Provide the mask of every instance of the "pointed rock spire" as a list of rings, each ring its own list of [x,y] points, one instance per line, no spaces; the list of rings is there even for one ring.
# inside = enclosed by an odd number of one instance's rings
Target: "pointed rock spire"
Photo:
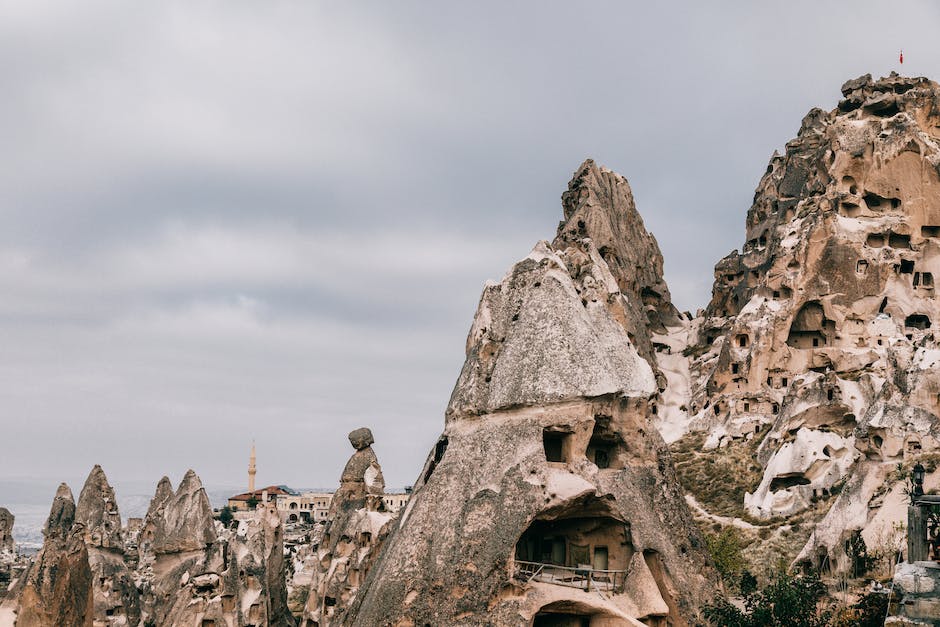
[[[647,231],[635,204],[631,188],[626,178],[587,159],[577,170],[562,198],[565,219],[560,224],[552,247],[561,250],[584,238],[590,238],[596,245],[623,293],[643,311],[654,330],[678,320],[678,312],[671,302],[671,296],[663,276],[663,258],[655,237]]]
[[[123,551],[123,542],[121,520],[114,491],[100,465],[95,465],[89,475],[80,494],[74,518],[85,526],[86,542],[91,546]]]
[[[184,476],[175,493],[166,496],[166,486],[162,479],[158,487],[151,508],[156,505],[156,510],[153,514],[153,533],[152,548],[157,554],[200,550],[217,540],[211,508],[207,495],[199,478],[191,468]]]
[[[75,520],[75,512],[76,508],[73,495],[69,487],[66,483],[61,483],[57,489],[50,512],[43,530],[45,538],[64,536],[68,534]]]
[[[93,605],[92,574],[88,558],[88,552],[83,539],[83,525],[75,523],[75,505],[71,490],[62,482],[57,491],[44,530],[45,539],[42,548],[28,571],[18,607],[17,627],[49,627],[61,625],[73,625],[77,627],[91,627],[93,620]]]
[[[15,543],[12,535],[12,531],[14,523],[14,515],[6,508],[0,507],[0,552],[5,551],[13,551],[15,547]]]

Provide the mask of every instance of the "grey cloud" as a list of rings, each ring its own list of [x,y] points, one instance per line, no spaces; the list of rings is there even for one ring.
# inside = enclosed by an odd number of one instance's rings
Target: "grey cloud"
[[[344,432],[363,424],[372,426],[390,485],[410,484],[442,425],[442,412],[462,361],[465,337],[484,279],[497,278],[538,240],[551,237],[561,213],[559,197],[574,168],[588,155],[629,177],[643,218],[665,253],[667,279],[679,308],[695,310],[708,300],[713,263],[742,242],[744,215],[769,156],[793,136],[810,106],[832,107],[844,79],[895,70],[898,48],[906,49],[905,72],[940,77],[936,4],[832,3],[599,3],[563,6],[540,3],[201,3],[44,2],[0,3],[0,137],[0,403],[7,440],[0,473],[81,481],[92,463],[101,463],[116,482],[144,482],[192,466],[215,486],[241,483],[249,438],[259,441],[259,481],[305,486],[333,486],[348,452]]]

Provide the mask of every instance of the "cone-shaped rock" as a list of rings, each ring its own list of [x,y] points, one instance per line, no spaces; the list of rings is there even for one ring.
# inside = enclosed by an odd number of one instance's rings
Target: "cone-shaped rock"
[[[215,541],[216,535],[210,502],[199,478],[194,471],[188,470],[177,489],[171,496],[166,493],[168,482],[161,481],[158,485],[156,494],[150,507],[157,510],[151,519],[149,512],[146,524],[152,524],[153,537],[151,541],[152,550],[158,554],[201,550]]]
[[[13,551],[15,547],[15,543],[13,538],[12,531],[15,519],[13,514],[6,508],[0,507],[0,551]]]
[[[16,623],[17,627],[60,627],[64,625],[79,627],[91,627],[93,623],[93,602],[92,573],[84,540],[84,527],[80,524],[75,524],[75,504],[70,488],[64,483],[58,487],[44,530],[45,539],[42,548],[28,571],[20,598]]]
[[[80,494],[75,514],[76,522],[83,524],[85,541],[88,548],[88,557],[93,576],[95,622],[105,625],[137,625],[140,620],[140,606],[139,595],[133,578],[124,560],[124,545],[122,535],[121,520],[114,491],[101,467],[96,464],[89,475]]]
[[[649,400],[657,391],[653,371],[630,340],[631,297],[652,279],[634,278],[624,262],[619,282],[591,237],[576,238],[564,230],[554,248],[542,242],[499,283],[486,286],[467,341],[467,358],[448,407],[446,429],[431,453],[413,495],[353,605],[350,625],[529,625],[537,614],[552,614],[569,621],[597,621],[606,625],[636,625],[639,618],[663,611],[674,625],[686,624],[718,584],[679,488],[664,444],[650,420]],[[651,240],[639,221],[628,228],[608,228],[610,247],[625,263],[632,248],[650,250]],[[585,234],[594,213],[569,198],[565,218],[585,215]],[[599,194],[620,179],[602,176]],[[628,577],[639,559],[646,570]]]
[[[123,550],[122,526],[114,491],[110,485],[104,472],[99,465],[95,465],[85,482],[76,507],[75,519],[84,525],[86,534],[86,543],[91,546],[107,549]]]
[[[624,318],[625,300],[619,293],[617,284],[592,243],[582,244],[584,250],[573,248],[559,254],[545,242],[540,242],[526,258],[516,264],[501,283],[486,285],[467,342],[467,358],[447,409],[448,418],[479,414],[520,406],[536,406],[608,394],[648,396],[655,391],[655,381],[649,364],[638,355],[621,323]]]
[[[659,331],[667,324],[675,324],[680,316],[671,301],[671,296],[663,276],[663,258],[655,237],[645,229],[642,218],[636,208],[631,188],[624,177],[587,159],[577,170],[562,198],[565,219],[560,224],[552,247],[561,250],[587,237],[592,240],[617,281],[621,292],[628,296],[632,317],[627,324],[641,355],[649,360],[653,354],[648,329]]]

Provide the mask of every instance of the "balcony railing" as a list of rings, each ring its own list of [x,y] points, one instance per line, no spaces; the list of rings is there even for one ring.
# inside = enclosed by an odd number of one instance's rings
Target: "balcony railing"
[[[522,561],[516,560],[514,567],[514,578],[519,581],[525,583],[533,581],[578,588],[588,591],[601,591],[613,593],[619,593],[623,591],[626,577],[626,571],[620,570],[597,570],[589,566],[569,567],[550,564]]]

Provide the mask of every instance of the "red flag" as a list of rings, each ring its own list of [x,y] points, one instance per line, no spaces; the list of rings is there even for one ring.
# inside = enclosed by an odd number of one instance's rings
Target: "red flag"
[[[900,53],[899,61],[902,65],[904,61],[903,53],[903,49]]]

